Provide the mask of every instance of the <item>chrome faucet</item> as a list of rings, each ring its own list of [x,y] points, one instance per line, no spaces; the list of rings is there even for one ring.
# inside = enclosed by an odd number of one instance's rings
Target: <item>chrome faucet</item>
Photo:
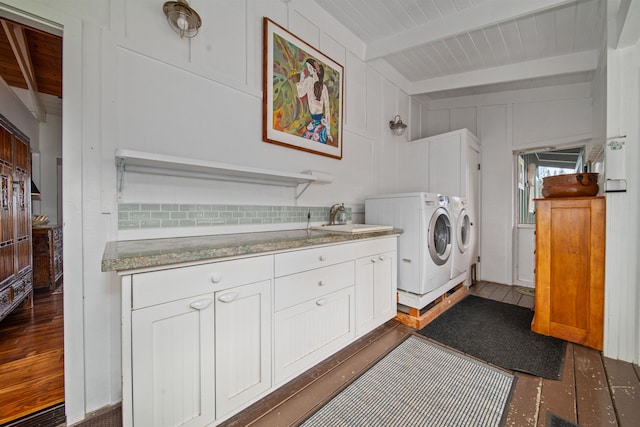
[[[329,221],[329,225],[335,225],[335,217],[340,206],[340,205],[341,204],[337,203],[333,205],[332,205],[329,212],[329,217],[330,215]]]
[[[340,211],[345,211],[344,203],[338,204],[340,203],[335,203],[337,204],[332,205],[329,212],[330,217],[329,220],[329,225],[335,225],[336,223],[336,214]]]

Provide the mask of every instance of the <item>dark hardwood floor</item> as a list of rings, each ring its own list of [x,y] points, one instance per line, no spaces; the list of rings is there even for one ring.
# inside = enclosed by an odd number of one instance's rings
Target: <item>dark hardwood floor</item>
[[[516,372],[517,381],[509,407],[505,425],[512,426],[547,427],[547,411],[585,427],[598,426],[628,427],[640,425],[640,370],[638,366],[606,358],[598,351],[575,344],[567,344],[562,381],[548,380]],[[19,310],[0,323],[0,425],[26,412],[63,402],[63,385],[62,296],[37,293],[35,301],[37,310]],[[394,321],[390,321],[225,422],[223,426],[296,426],[415,331]],[[518,292],[516,287],[480,282],[471,287],[471,294],[529,308],[533,308],[533,296]],[[119,406],[87,421],[86,425],[119,426]]]
[[[16,309],[0,323],[0,426],[17,419],[52,406],[60,405],[64,400],[63,302],[63,293],[53,294],[47,289],[37,289],[34,294],[34,307],[26,309],[22,306]]]

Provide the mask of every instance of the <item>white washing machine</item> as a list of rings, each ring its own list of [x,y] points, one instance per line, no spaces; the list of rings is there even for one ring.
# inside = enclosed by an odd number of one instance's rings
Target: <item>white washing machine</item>
[[[370,196],[365,199],[365,222],[375,224],[389,224],[403,230],[398,239],[398,289],[414,294],[423,295],[440,288],[450,281],[451,265],[451,255],[453,244],[452,222],[448,208],[448,197],[438,194],[421,192],[419,193],[404,193]]]
[[[466,199],[458,197],[449,197],[450,209],[451,216],[454,224],[453,230],[454,230],[451,267],[450,279],[456,279],[459,283],[466,280],[468,276],[469,262],[470,260],[472,228],[473,224],[466,206]]]

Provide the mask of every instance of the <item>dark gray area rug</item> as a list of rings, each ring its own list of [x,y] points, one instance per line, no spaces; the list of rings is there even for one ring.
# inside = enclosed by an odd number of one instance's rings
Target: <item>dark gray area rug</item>
[[[530,309],[470,295],[446,311],[418,332],[419,334],[493,364],[508,369],[528,373],[540,377],[557,380],[561,378],[566,342],[559,339],[538,334],[531,331],[531,323],[534,312]]]
[[[440,427],[469,426],[497,427],[501,425],[515,379],[511,374],[416,336],[411,336],[343,390],[302,424],[307,427],[396,426],[436,426]]]

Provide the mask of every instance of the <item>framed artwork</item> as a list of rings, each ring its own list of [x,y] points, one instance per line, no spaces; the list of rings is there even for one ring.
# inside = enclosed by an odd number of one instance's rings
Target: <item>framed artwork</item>
[[[263,76],[263,141],[338,159],[342,159],[343,109],[344,100],[343,79],[343,67],[311,46],[269,19],[264,17]]]

